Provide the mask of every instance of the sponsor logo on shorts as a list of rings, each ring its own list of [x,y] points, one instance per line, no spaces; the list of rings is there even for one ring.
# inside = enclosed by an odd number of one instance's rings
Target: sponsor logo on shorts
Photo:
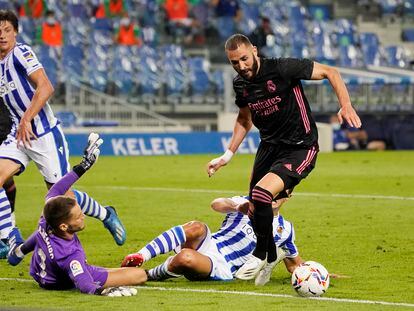
[[[70,263],[70,268],[73,275],[75,278],[78,275],[83,273],[84,271],[79,261],[75,260],[72,260]]]

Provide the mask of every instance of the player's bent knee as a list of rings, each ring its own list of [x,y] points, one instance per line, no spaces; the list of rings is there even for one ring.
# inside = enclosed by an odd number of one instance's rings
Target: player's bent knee
[[[204,223],[197,221],[193,221],[191,222],[186,224],[184,227],[185,232],[187,240],[189,240],[196,239],[205,235],[206,233],[206,226]]]
[[[184,248],[175,256],[171,262],[171,265],[175,267],[176,268],[184,268],[184,269],[193,267],[197,264],[195,256],[196,251],[191,249],[185,248]]]

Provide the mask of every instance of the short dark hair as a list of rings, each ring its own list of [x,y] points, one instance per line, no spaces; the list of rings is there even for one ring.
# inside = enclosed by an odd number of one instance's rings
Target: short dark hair
[[[234,34],[228,38],[225,44],[225,50],[235,50],[241,45],[251,46],[252,44],[247,36],[246,36],[242,34]]]
[[[43,215],[47,223],[51,226],[53,230],[59,230],[59,225],[68,220],[70,216],[71,209],[76,205],[76,200],[70,197],[64,196],[58,196],[48,200],[44,207],[43,211]]]
[[[16,15],[13,11],[9,10],[0,10],[0,22],[9,21],[12,25],[15,31],[18,32],[18,19]]]

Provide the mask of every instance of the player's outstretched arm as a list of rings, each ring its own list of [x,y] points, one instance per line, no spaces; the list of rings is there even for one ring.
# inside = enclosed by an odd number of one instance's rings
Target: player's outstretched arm
[[[231,198],[215,198],[211,203],[211,208],[215,211],[222,213],[230,213],[239,212],[247,215],[249,208],[249,201],[241,199],[240,197],[240,199],[236,201]]]
[[[207,165],[207,173],[209,177],[213,176],[216,171],[227,164],[231,159],[233,155],[237,150],[241,143],[244,139],[252,126],[251,114],[248,107],[243,107],[245,108],[240,108],[236,122],[234,128],[232,137],[228,148],[223,155],[210,161]]]
[[[339,101],[340,109],[338,113],[338,117],[341,124],[345,120],[349,125],[353,127],[360,128],[362,124],[360,119],[356,112],[352,106],[348,91],[342,78],[339,72],[336,68],[326,65],[315,62],[314,61],[314,65],[312,74],[311,79],[314,80],[328,79],[334,90]]]
[[[46,196],[46,201],[51,198],[60,195],[64,195],[70,188],[85,172],[91,168],[93,164],[97,162],[100,152],[99,147],[103,142],[99,135],[95,133],[91,133],[88,138],[88,143],[84,151],[83,157],[80,163],[74,166],[72,171],[68,173],[60,179],[57,183],[53,185],[49,191]]]

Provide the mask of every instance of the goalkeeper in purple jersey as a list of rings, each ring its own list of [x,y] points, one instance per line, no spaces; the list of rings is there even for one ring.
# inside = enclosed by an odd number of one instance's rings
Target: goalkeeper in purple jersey
[[[39,286],[45,289],[60,290],[75,288],[79,289],[82,293],[112,296],[131,296],[137,293],[136,289],[122,286],[129,286],[142,284],[148,279],[144,270],[135,268],[122,268],[108,269],[87,264],[85,253],[76,233],[84,229],[85,225],[84,220],[85,216],[76,200],[71,197],[64,195],[70,188],[96,161],[99,155],[99,147],[103,142],[97,134],[91,134],[82,162],[74,167],[72,171],[63,176],[48,192],[46,198],[46,203],[39,221],[37,230],[22,244],[14,246],[8,254],[8,262],[12,265],[17,265],[27,253],[34,251],[30,266],[30,273]]]

